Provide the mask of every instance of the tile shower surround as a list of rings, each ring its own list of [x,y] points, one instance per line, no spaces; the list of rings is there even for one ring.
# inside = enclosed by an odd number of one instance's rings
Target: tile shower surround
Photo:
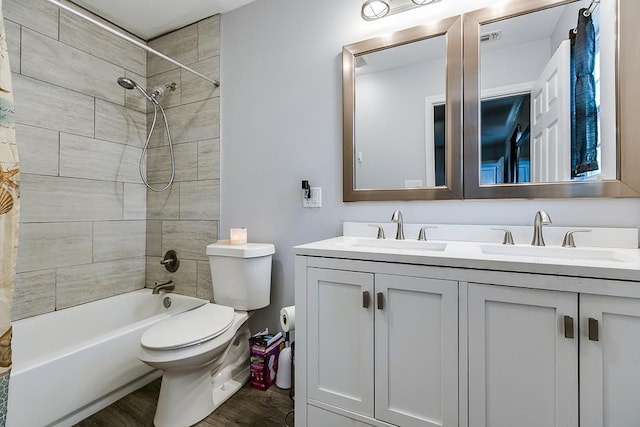
[[[203,245],[216,239],[219,217],[219,92],[212,85],[146,53],[140,49],[42,0],[3,0],[4,11],[15,97],[18,147],[21,161],[21,230],[13,313],[14,320],[44,313],[152,285],[154,281],[173,279],[180,293],[211,299],[211,279]],[[147,191],[138,174],[138,163],[150,117],[145,100],[137,91],[127,91],[116,85],[116,78],[124,75],[147,87],[176,82],[179,90],[161,99],[168,116],[176,154],[176,181],[170,192],[161,193]],[[149,42],[151,46],[214,78],[219,76],[219,16],[214,16]],[[159,187],[170,175],[168,149],[160,131],[154,135],[148,157],[148,177]],[[181,269],[172,276],[159,265],[161,256],[167,249],[176,249],[182,258]]]
[[[166,94],[161,100],[168,118],[176,163],[175,182],[170,190],[160,193],[147,191],[147,247],[146,285],[151,287],[155,282],[173,280],[176,284],[176,292],[207,299],[212,299],[210,266],[205,253],[206,245],[217,240],[220,214],[219,120],[220,114],[219,89],[212,84],[153,55],[147,54],[147,78],[148,88],[177,82],[177,90]],[[149,46],[214,79],[219,79],[219,16],[214,16],[150,41]],[[170,163],[169,150],[163,128],[158,126],[152,137],[148,154],[148,175],[150,183],[156,187],[164,187],[170,175]],[[163,254],[170,249],[176,250],[181,260],[180,267],[176,273],[170,273],[160,264]],[[152,110],[148,115],[148,126],[153,116]]]

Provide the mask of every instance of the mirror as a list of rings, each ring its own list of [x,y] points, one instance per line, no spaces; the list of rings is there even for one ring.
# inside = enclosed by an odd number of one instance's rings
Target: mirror
[[[425,200],[461,198],[461,84],[462,26],[460,16],[344,46],[343,51],[344,188],[343,201],[376,200]]]
[[[631,17],[640,10],[633,0],[568,1],[536,0],[514,0],[505,4],[464,14],[464,198],[638,197],[638,167],[625,160],[626,154],[638,151],[629,120],[630,111],[638,111],[629,94],[638,92],[637,74],[640,61],[633,53]]]
[[[445,35],[409,43],[389,49],[385,49],[356,56],[354,89],[356,94],[354,115],[355,189],[396,188],[417,188],[443,186],[445,173],[444,154],[444,116],[446,73],[446,52]]]

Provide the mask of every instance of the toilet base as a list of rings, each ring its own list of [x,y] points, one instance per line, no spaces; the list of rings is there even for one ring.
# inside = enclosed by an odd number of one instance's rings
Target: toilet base
[[[250,380],[250,368],[248,359],[243,358],[232,364],[222,369],[212,378],[213,392],[213,397],[214,411],[241,388],[245,384]]]
[[[213,367],[209,365],[190,372],[183,372],[163,371],[162,383],[154,421],[155,427],[189,427],[206,417],[235,393],[248,381],[250,376],[248,340],[250,333],[246,322],[238,331],[231,342],[222,363]]]

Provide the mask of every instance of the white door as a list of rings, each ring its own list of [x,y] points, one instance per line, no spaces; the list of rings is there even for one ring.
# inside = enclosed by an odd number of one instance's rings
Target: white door
[[[313,268],[308,268],[308,398],[313,399],[373,418],[374,412],[373,386],[374,378],[373,354],[374,348],[373,326],[374,322],[374,308],[372,303],[374,278],[373,274],[356,272]]]
[[[580,423],[581,427],[640,427],[640,299],[589,295],[580,295],[581,336],[580,353]]]
[[[577,295],[573,293],[538,290],[489,285],[469,284],[468,292],[469,376],[469,427],[578,427],[578,376]]]
[[[570,104],[570,40],[564,40],[547,64],[534,85],[531,94],[531,182],[546,182],[569,181],[571,177],[571,127]]]

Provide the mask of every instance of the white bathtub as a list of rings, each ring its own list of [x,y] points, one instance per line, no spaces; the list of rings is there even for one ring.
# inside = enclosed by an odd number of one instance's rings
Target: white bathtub
[[[147,328],[158,321],[177,313],[192,309],[207,302],[199,299],[171,294],[152,295],[150,289],[144,289],[77,306],[13,322],[13,365],[10,378],[7,427],[71,426],[136,389],[159,377],[161,373],[150,368],[138,359],[140,337]],[[164,308],[163,301],[166,296],[171,298],[172,303],[168,310]]]

